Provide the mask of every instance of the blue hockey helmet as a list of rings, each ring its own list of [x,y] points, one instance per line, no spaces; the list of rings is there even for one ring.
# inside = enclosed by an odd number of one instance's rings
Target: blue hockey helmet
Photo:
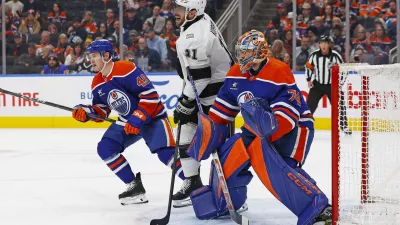
[[[114,50],[113,44],[109,41],[105,39],[100,39],[102,40],[98,40],[94,41],[88,45],[87,51],[89,55],[90,54],[93,53],[98,52],[102,55],[100,56],[104,56],[104,52],[109,52],[110,54],[110,58],[114,60],[115,59],[117,54],[116,53]]]

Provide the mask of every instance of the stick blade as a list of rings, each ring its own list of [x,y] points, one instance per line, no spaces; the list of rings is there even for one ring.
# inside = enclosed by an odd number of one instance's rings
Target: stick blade
[[[167,217],[166,217],[159,219],[155,219],[151,220],[150,225],[167,225],[169,222],[169,218]]]

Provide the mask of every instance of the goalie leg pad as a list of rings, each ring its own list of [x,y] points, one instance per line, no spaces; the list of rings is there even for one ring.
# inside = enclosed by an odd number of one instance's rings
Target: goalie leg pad
[[[188,146],[187,154],[198,161],[204,160],[208,158],[214,150],[218,148],[224,144],[229,132],[228,127],[224,125],[216,124],[204,113],[198,113],[198,119],[199,123],[194,137],[189,147]]]
[[[252,174],[248,169],[250,165],[249,162],[249,157],[247,153],[242,140],[240,134],[236,134],[225,143],[218,152],[229,191],[230,196],[235,209],[238,210],[245,202],[247,198],[247,186],[250,182],[252,178]],[[210,184],[191,193],[191,198],[196,216],[198,219],[208,219],[218,217],[227,213],[228,211],[226,202],[214,163],[212,160],[210,180]]]
[[[276,131],[278,127],[277,122],[275,115],[270,108],[266,100],[258,98],[252,98],[243,103],[240,107],[241,111],[244,121],[248,128],[258,136],[262,137],[262,138],[271,136]]]
[[[263,183],[272,194],[297,216],[299,217],[298,224],[301,225],[309,224],[326,206],[328,204],[328,200],[325,194],[313,183],[288,165],[277,152],[273,146],[269,143],[267,139],[262,139],[258,136],[249,147],[248,150],[251,160],[251,164],[259,177]]]

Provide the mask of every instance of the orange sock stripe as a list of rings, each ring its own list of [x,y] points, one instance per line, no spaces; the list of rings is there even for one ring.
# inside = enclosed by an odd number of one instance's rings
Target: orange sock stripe
[[[111,169],[113,169],[117,166],[123,161],[125,160],[124,156],[121,155],[120,159],[115,162],[108,167]]]

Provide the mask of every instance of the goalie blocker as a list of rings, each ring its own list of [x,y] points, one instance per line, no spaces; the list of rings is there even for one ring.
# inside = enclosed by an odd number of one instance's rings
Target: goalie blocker
[[[242,133],[235,134],[225,142],[227,127],[213,122],[209,117],[203,114],[199,114],[199,125],[194,138],[187,151],[190,156],[200,161],[208,158],[214,149],[219,149],[218,152],[234,207],[236,211],[243,205],[247,197],[247,187],[253,176],[248,169],[252,166],[260,179],[269,191],[280,201],[297,216],[299,225],[312,224],[328,204],[328,199],[306,172],[297,166],[297,162],[289,157],[281,157],[289,151],[293,151],[294,145],[298,144],[291,141],[300,131],[301,127],[294,129],[282,138],[277,147],[268,141],[268,137],[276,131],[277,127],[275,115],[264,102],[254,98],[241,105],[241,109],[245,122],[245,127],[242,127]],[[191,197],[196,217],[200,219],[208,219],[227,214],[228,210],[213,163],[209,184],[191,193]],[[310,132],[305,148],[309,148],[313,137],[313,131]],[[278,153],[275,147],[280,150]]]

